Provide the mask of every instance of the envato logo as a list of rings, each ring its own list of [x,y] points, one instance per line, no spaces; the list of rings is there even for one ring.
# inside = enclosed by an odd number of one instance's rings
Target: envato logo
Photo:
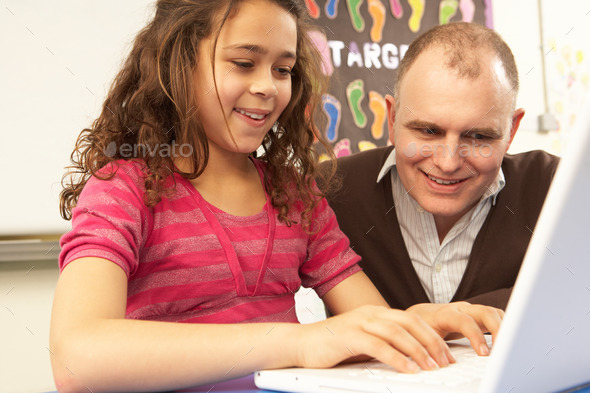
[[[171,144],[156,144],[152,145],[123,143],[119,146],[114,142],[110,142],[105,149],[104,154],[109,157],[113,157],[118,156],[124,158],[150,157],[154,157],[158,156],[164,158],[182,157],[185,158],[192,156],[193,152],[193,146],[189,144],[177,144],[174,140]]]
[[[462,158],[488,158],[492,156],[494,147],[487,143],[479,144],[473,141],[471,144],[463,143],[454,145],[438,144],[416,144],[415,142],[411,142],[403,148],[403,152],[406,157],[411,158],[418,156],[424,158],[434,156],[438,158],[454,158],[458,156]]]

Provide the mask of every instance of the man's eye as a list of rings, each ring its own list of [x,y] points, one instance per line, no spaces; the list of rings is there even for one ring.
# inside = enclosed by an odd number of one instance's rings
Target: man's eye
[[[423,128],[423,133],[430,135],[432,135],[436,134],[436,130],[428,127],[427,126],[424,130]]]

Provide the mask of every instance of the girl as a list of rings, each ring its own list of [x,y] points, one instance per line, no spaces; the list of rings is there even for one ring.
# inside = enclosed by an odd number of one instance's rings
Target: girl
[[[310,43],[304,5],[296,0],[159,0],[154,20],[139,34],[124,66],[116,78],[97,121],[80,135],[61,200],[62,215],[73,220],[73,229],[62,238],[61,275],[56,289],[50,337],[51,360],[59,392],[156,391],[176,389],[245,375],[257,369],[291,366],[328,367],[359,354],[375,357],[404,372],[436,368],[454,361],[441,337],[458,330],[480,345],[483,341],[482,329],[496,332],[500,316],[487,308],[465,314],[462,325],[439,318],[450,313],[417,308],[415,313],[390,309],[356,264],[358,259],[339,230],[333,214],[315,186],[316,162],[312,146],[316,135],[311,121],[324,88],[318,54]],[[302,285],[314,288],[336,316],[311,325],[296,325],[293,293]],[[262,145],[261,158],[252,154]]]

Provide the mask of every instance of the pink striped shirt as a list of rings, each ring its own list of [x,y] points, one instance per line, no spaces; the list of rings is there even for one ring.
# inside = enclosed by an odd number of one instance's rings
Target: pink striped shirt
[[[360,270],[357,263],[360,258],[350,249],[348,240],[338,227],[334,213],[323,199],[313,213],[314,225],[321,230],[309,236],[298,223],[289,227],[279,221],[272,205],[267,202],[263,211],[252,216],[234,216],[224,212],[205,201],[189,181],[176,174],[168,180],[171,188],[176,181],[176,192],[149,209],[142,200],[145,192],[143,163],[120,160],[116,175],[110,180],[89,179],[73,212],[72,230],[61,238],[60,270],[73,260],[84,257],[99,257],[112,261],[125,271],[129,279],[126,318],[197,323],[261,322],[266,321],[296,322],[294,293],[301,285],[315,289],[320,297],[344,279]],[[264,168],[261,163],[253,160],[262,177]],[[302,213],[294,207],[293,218]]]

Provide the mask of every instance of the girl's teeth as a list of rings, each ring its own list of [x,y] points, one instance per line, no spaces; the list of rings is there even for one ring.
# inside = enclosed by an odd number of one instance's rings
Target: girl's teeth
[[[238,112],[251,118],[256,120],[260,120],[264,118],[265,116],[266,115],[252,113],[239,109],[237,109]]]
[[[439,184],[444,185],[448,185],[455,184],[459,182],[460,182],[460,180],[454,181],[446,181],[439,179],[433,177],[429,175],[429,179],[434,181],[438,183]]]

